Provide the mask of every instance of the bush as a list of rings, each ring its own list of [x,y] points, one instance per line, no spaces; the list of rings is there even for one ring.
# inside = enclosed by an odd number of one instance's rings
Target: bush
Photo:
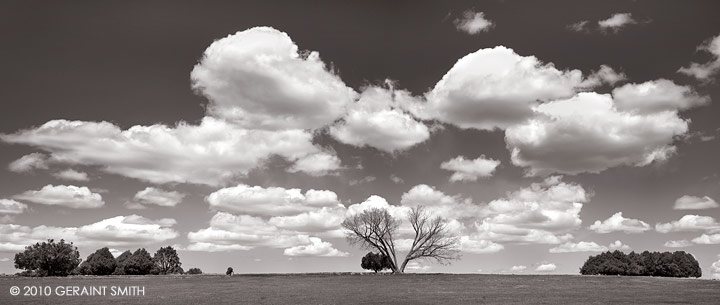
[[[89,255],[85,261],[80,265],[79,269],[79,273],[85,275],[110,275],[115,271],[117,264],[116,260],[107,247],[104,247]]]
[[[66,243],[61,239],[59,243],[55,243],[53,239],[49,239],[47,242],[37,243],[35,245],[27,246],[24,251],[16,254],[14,258],[15,268],[27,270],[21,274],[36,276],[67,276],[79,265],[81,260],[77,248],[71,243]]]
[[[154,265],[153,260],[149,253],[143,248],[139,248],[131,256],[124,261],[124,274],[133,275],[146,275],[150,273]]]
[[[190,274],[201,274],[203,273],[201,269],[199,268],[191,268],[185,273]]]
[[[114,272],[112,273],[115,275],[125,275],[125,268],[127,260],[131,257],[133,253],[131,251],[127,250],[124,252],[115,259],[116,261],[116,268]]]
[[[617,250],[613,252],[608,251],[595,256],[590,256],[580,269],[580,273],[584,275],[618,275],[641,276],[680,277],[701,277],[702,272],[696,259],[690,254],[683,251],[669,252],[653,252],[645,251],[640,254],[633,252],[626,254]]]
[[[228,269],[226,271],[226,275],[231,276],[233,275],[234,271],[232,267],[228,267]]]
[[[368,270],[372,270],[376,273],[385,269],[390,269],[390,265],[387,257],[383,254],[376,254],[372,252],[368,252],[361,260],[361,268]]]

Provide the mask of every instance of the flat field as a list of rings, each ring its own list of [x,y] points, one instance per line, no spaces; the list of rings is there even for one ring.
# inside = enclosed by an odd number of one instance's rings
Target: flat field
[[[720,304],[720,281],[688,279],[637,277],[553,275],[501,275],[433,274],[379,275],[369,274],[314,274],[264,275],[237,275],[230,277],[215,275],[173,276],[130,276],[42,278],[0,277],[0,304],[362,304]],[[82,288],[90,289],[95,288],[95,296],[73,296],[74,293],[82,293]],[[134,287],[143,287],[143,295],[118,297],[119,293],[140,294]],[[19,295],[13,296],[10,291],[14,285],[19,288]],[[102,295],[98,295],[101,287],[105,287]],[[37,296],[49,292],[49,296]]]

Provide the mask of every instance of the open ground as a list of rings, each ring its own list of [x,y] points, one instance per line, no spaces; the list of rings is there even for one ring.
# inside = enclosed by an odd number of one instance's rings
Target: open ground
[[[407,274],[403,275],[347,274],[265,274],[261,275],[238,275],[230,277],[215,275],[177,276],[119,276],[97,277],[41,278],[0,277],[0,304],[211,304],[453,304],[717,304],[720,299],[720,281],[692,279],[641,277],[551,275],[490,275],[468,274]],[[55,296],[57,286],[108,287],[105,296]],[[134,286],[144,287],[144,296],[109,296],[111,286],[119,287]],[[24,296],[25,286],[50,287],[53,291],[52,296]],[[12,296],[9,292],[14,285],[21,289],[21,295]]]

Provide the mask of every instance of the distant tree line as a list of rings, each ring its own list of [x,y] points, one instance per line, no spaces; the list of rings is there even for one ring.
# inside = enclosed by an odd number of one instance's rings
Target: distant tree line
[[[159,248],[153,257],[145,248],[140,248],[133,252],[127,250],[115,258],[107,247],[102,248],[89,255],[85,261],[81,259],[77,248],[71,243],[67,243],[61,239],[59,243],[50,238],[47,242],[38,243],[26,247],[24,251],[15,255],[15,268],[25,270],[17,275],[30,276],[56,276],[79,275],[111,275],[184,274],[177,251],[170,246]],[[197,268],[191,268],[193,274],[202,274],[201,270]]]
[[[634,252],[626,254],[618,250],[612,252],[608,251],[595,256],[590,256],[580,269],[580,273],[584,275],[615,275],[638,276],[681,277],[701,277],[702,272],[698,262],[692,255],[683,251],[669,252],[653,252],[645,251],[639,254]]]

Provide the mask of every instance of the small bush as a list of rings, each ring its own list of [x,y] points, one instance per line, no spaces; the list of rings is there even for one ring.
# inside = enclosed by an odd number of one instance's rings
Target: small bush
[[[185,273],[190,274],[201,274],[203,273],[201,269],[199,268],[191,268]]]

